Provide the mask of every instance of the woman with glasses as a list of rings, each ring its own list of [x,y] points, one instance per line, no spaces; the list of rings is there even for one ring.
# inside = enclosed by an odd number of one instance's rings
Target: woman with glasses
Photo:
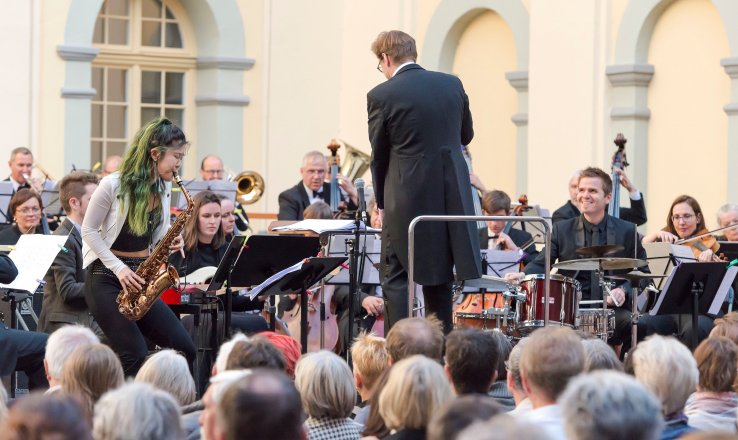
[[[42,234],[43,230],[41,225],[42,207],[42,202],[40,196],[32,190],[28,189],[21,189],[13,195],[8,208],[8,212],[13,216],[15,223],[10,227],[0,232],[0,244],[5,245],[15,245],[23,234]]]
[[[659,231],[646,235],[643,239],[643,243],[662,242],[674,243],[679,240],[686,239],[699,234],[706,230],[705,222],[700,205],[693,197],[686,195],[681,195],[674,200],[672,204],[667,218],[666,227]],[[715,252],[717,248],[700,249],[696,256],[699,261],[707,262],[715,260]]]

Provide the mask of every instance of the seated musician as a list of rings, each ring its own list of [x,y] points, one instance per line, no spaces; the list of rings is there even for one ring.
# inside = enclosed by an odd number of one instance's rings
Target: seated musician
[[[643,195],[622,170],[618,170],[619,179],[622,186],[629,192],[631,208],[621,207],[619,217],[626,221],[634,223],[639,226],[645,224],[647,220],[646,209]],[[553,223],[580,216],[580,210],[577,199],[578,195],[578,183],[581,171],[577,170],[572,176],[569,181],[569,188],[570,200],[554,212],[552,216]]]
[[[480,242],[483,249],[518,250],[520,246],[527,243],[528,245],[523,251],[523,257],[522,261],[525,265],[534,260],[538,253],[532,239],[532,235],[525,231],[511,227],[507,233],[505,233],[507,222],[503,221],[487,221],[488,228],[480,231]],[[493,190],[484,194],[482,201],[482,210],[485,216],[507,216],[511,215],[511,201],[509,197],[505,192],[497,190]]]
[[[667,219],[667,225],[662,230],[646,235],[643,239],[643,243],[661,242],[674,243],[679,240],[688,238],[706,231],[705,220],[700,206],[696,199],[687,195],[681,195],[673,201]],[[638,324],[639,337],[646,337],[655,333],[665,335],[676,334],[682,342],[690,344],[693,333],[691,315],[647,315],[640,318]],[[683,243],[692,247],[698,261],[707,262],[716,261],[715,248],[700,249],[701,240]],[[698,340],[701,341],[707,337],[712,327],[713,318],[701,314],[698,318]]]
[[[82,268],[82,246],[81,227],[90,198],[98,185],[99,179],[97,175],[87,172],[74,172],[61,179],[59,197],[67,217],[55,231],[54,235],[68,237],[63,249],[58,253],[44,279],[46,283],[43,287],[44,293],[42,310],[39,317],[38,330],[49,334],[66,324],[80,324],[90,328],[102,339],[103,332],[95,321],[87,305],[84,294],[84,285],[87,271]]]
[[[598,168],[588,168],[581,171],[578,182],[577,204],[582,215],[553,224],[550,253],[551,263],[584,258],[576,253],[577,249],[584,247],[607,245],[622,245],[625,249],[608,256],[615,257],[646,259],[646,252],[636,238],[637,230],[634,224],[608,215],[606,208],[612,197],[612,181],[609,175]],[[606,298],[608,307],[615,310],[616,327],[609,343],[617,347],[621,345],[629,346],[631,324],[628,297],[629,286],[621,280]],[[573,277],[580,282],[582,291],[581,300],[601,300],[603,296],[602,290],[594,271],[581,271],[558,271],[562,275]],[[506,275],[506,278],[513,280],[522,278],[525,274],[543,274],[545,270],[545,250],[538,254],[535,260],[527,265],[524,273]]]
[[[221,227],[224,233],[226,242],[229,242],[234,235],[240,235],[240,231],[235,227],[236,219],[234,202],[229,198],[222,195],[219,195],[221,210]]]
[[[8,210],[15,220],[13,226],[5,229],[0,232],[0,245],[15,245],[23,234],[43,234],[43,229],[41,225],[42,207],[42,202],[40,197],[37,193],[30,189],[20,189],[11,198]]]
[[[180,253],[172,253],[169,258],[169,263],[175,267],[183,281],[193,284],[203,284],[211,278],[229,246],[222,227],[220,197],[211,191],[203,191],[193,196],[194,208],[193,215],[188,219],[183,232],[185,257]],[[232,318],[232,326],[245,332],[250,333],[267,330],[266,322],[261,316],[252,312],[260,310],[262,306],[258,300],[251,301],[247,296],[242,296],[234,291],[233,296],[233,310],[243,312],[248,311],[252,313],[233,313]],[[212,268],[209,276],[193,278],[194,272],[206,268]]]
[[[718,226],[721,228],[726,228],[732,225],[738,225],[738,205],[734,204],[725,204],[719,208],[717,214]],[[738,241],[738,226],[722,230],[721,235],[717,237],[719,241],[729,241],[733,242]]]
[[[278,220],[304,220],[303,211],[314,202],[321,201],[330,202],[330,183],[325,182],[328,166],[325,156],[320,151],[311,151],[304,156],[300,172],[303,179],[293,187],[282,192],[279,196],[279,207]],[[338,182],[342,189],[348,193],[347,210],[355,210],[357,206],[358,196],[356,189],[350,181],[342,176],[338,176]]]

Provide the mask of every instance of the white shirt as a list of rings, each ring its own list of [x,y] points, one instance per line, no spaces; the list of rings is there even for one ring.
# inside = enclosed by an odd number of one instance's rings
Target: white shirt
[[[544,406],[524,413],[519,412],[514,415],[543,429],[549,436],[551,440],[567,440],[564,429],[560,406],[557,404]]]
[[[322,200],[324,199],[319,196],[315,196],[313,190],[303,184],[304,187],[308,196],[310,203],[311,204],[315,203],[319,201],[324,201]],[[323,189],[322,185],[321,187],[321,191]]]
[[[413,61],[409,61],[402,64],[393,72],[392,77],[393,77],[403,68],[408,65],[415,64],[417,64]]]

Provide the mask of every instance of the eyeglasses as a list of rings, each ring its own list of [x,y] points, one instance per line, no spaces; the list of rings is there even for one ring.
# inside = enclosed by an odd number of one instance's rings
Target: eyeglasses
[[[381,59],[380,59],[377,64],[376,68],[380,73],[384,73],[383,72],[381,65]]]
[[[677,223],[683,220],[684,222],[688,222],[692,220],[695,216],[696,215],[690,214],[685,214],[683,215],[675,215],[671,217],[672,221],[675,223]]]
[[[41,209],[37,207],[25,207],[27,208],[18,209],[18,212],[24,215],[31,214],[39,214],[41,211]]]
[[[202,170],[202,172],[208,175],[219,175],[224,173],[224,170],[222,169],[218,170]]]

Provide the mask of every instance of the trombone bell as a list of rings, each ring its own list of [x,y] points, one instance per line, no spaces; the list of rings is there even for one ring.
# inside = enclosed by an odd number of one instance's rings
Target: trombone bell
[[[247,205],[255,203],[262,197],[265,189],[265,184],[262,176],[256,172],[252,171],[243,171],[231,179],[233,181],[237,183],[236,192],[236,201],[242,205]]]

